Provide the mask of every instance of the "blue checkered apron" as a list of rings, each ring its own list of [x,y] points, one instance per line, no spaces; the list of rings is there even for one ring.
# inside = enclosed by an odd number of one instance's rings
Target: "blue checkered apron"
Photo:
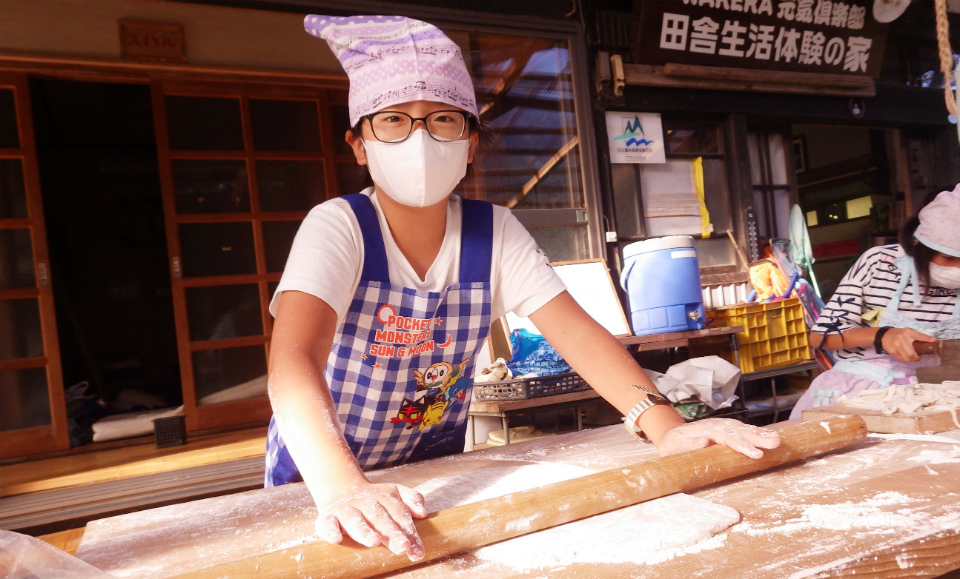
[[[492,252],[493,211],[489,203],[463,199],[461,250],[458,282],[440,292],[426,292],[390,284],[387,260],[375,207],[366,195],[344,195],[358,219],[364,242],[364,264],[358,289],[336,337],[324,372],[348,443],[362,468],[367,469],[461,452],[464,446],[475,356],[489,332],[491,295],[489,282]],[[265,486],[274,486],[302,479],[285,445],[274,416],[270,423],[267,439]]]

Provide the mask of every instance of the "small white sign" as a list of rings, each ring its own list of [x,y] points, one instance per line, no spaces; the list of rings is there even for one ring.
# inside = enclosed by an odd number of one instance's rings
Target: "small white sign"
[[[608,112],[606,114],[606,124],[611,162],[622,164],[647,163],[664,163],[666,160],[660,113]]]

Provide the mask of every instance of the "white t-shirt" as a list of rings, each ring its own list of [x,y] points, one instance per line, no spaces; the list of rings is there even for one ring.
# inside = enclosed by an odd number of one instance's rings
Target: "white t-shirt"
[[[280,282],[270,305],[270,312],[275,316],[282,292],[289,290],[301,291],[319,297],[334,309],[341,324],[359,285],[364,253],[362,233],[355,216],[346,200],[335,198],[314,207],[304,220],[295,238]],[[493,242],[491,272],[492,320],[511,311],[521,317],[527,317],[566,289],[535,241],[508,209],[494,205],[493,218]],[[438,292],[458,282],[461,232],[461,199],[454,194],[448,203],[445,235],[438,255],[426,274],[425,279],[421,280],[395,243],[378,203],[374,188],[368,188],[361,193],[368,195],[377,211],[387,257],[390,280],[392,284],[424,291]]]

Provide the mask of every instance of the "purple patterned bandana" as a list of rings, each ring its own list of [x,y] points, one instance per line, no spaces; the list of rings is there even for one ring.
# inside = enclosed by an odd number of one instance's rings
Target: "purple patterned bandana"
[[[308,33],[326,40],[350,79],[349,100],[350,126],[356,126],[362,116],[375,112],[391,105],[420,100],[443,102],[477,115],[476,100],[472,82],[458,46],[436,27],[428,23],[401,16],[362,16],[338,17],[319,15],[307,15],[303,23]]]

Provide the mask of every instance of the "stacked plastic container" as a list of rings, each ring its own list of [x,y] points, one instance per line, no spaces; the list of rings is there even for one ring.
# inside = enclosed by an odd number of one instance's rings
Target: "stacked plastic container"
[[[745,373],[754,372],[793,364],[812,359],[808,339],[808,331],[804,318],[803,306],[797,297],[766,303],[749,303],[712,309],[707,312],[707,316],[715,320],[714,325],[718,327],[743,326],[744,330],[737,333],[740,351],[740,368]],[[734,362],[732,352],[719,353],[730,362]]]

